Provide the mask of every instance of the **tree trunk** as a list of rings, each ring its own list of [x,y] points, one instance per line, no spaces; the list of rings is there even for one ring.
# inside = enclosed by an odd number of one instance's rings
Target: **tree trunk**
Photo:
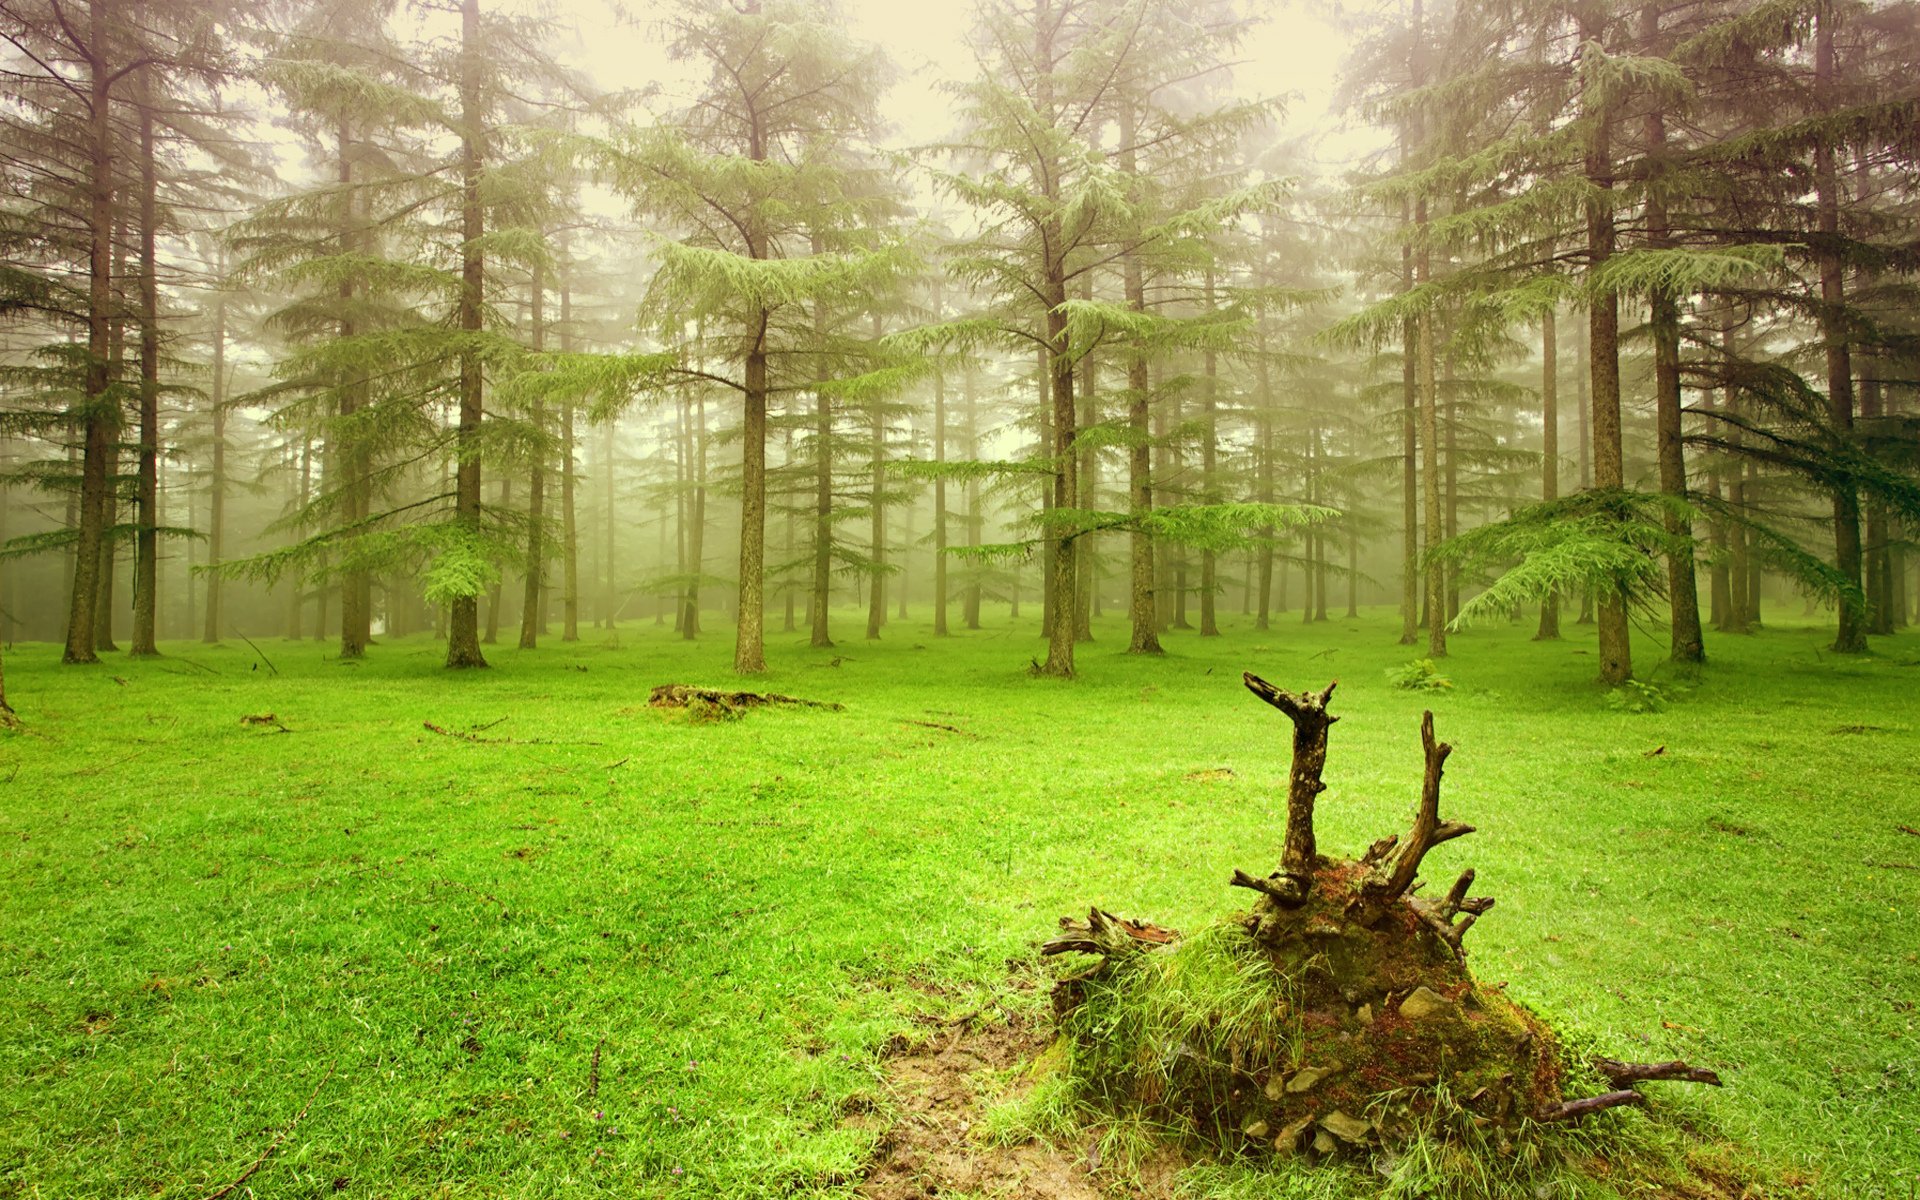
[[[479,0],[461,0],[462,30],[460,78],[461,132],[460,173],[462,192],[462,279],[457,316],[458,327],[465,333],[479,333],[483,327],[484,279],[482,240],[485,230],[480,188],[483,156],[479,84]],[[481,533],[481,464],[478,445],[484,413],[482,364],[477,350],[468,349],[460,355],[455,517],[463,535],[478,545]],[[450,604],[446,667],[460,669],[486,667],[478,637],[477,595],[459,595]]]
[[[222,263],[221,290],[215,297],[209,393],[212,431],[209,491],[208,566],[202,641],[210,645],[219,642],[224,621],[221,565],[224,560],[225,504],[226,500],[226,340],[225,271]]]
[[[744,363],[745,407],[743,428],[741,533],[738,583],[737,628],[734,668],[737,673],[754,674],[765,672],[763,599],[766,484],[765,464],[768,390],[766,341],[768,320],[762,312]]]
[[[490,645],[497,643],[503,603],[504,579],[497,575],[489,591],[483,644]],[[498,503],[502,513],[508,509],[511,499],[511,479],[503,477],[500,482]]]
[[[578,641],[579,600],[578,537],[576,502],[576,477],[575,406],[569,398],[563,405],[561,420],[562,440],[562,465],[561,488],[563,531],[563,642]],[[560,323],[559,334],[562,354],[569,354],[573,351],[570,276],[565,270],[566,246],[563,240],[561,249],[563,266],[560,284]]]
[[[536,453],[529,481],[527,561],[525,576],[519,645],[520,649],[536,649],[539,634],[546,631],[543,594],[546,550],[544,544],[545,456]],[[530,284],[530,320],[531,348],[537,355],[545,349],[544,296],[546,288],[543,268],[537,261],[532,269]],[[547,435],[547,416],[544,400],[536,397],[532,405],[531,420],[538,438]]]
[[[96,663],[96,626],[109,486],[109,463],[121,418],[117,401],[110,391],[109,366],[110,316],[113,303],[112,284],[114,145],[110,108],[111,73],[106,57],[105,3],[89,4],[89,32],[85,49],[89,79],[88,112],[88,217],[89,253],[88,338],[83,403],[77,416],[83,428],[81,487],[68,625],[62,661],[71,664]]]
[[[701,581],[704,574],[704,544],[708,470],[708,436],[704,395],[695,395],[687,402],[692,419],[687,423],[688,460],[693,486],[689,507],[686,568],[688,576],[679,623],[683,639],[694,640],[701,630]],[[762,450],[762,478],[764,487],[764,444]]]
[[[969,363],[963,377],[963,395],[967,433],[967,456],[970,461],[977,461],[980,453],[975,371]],[[966,489],[967,501],[967,546],[976,548],[981,544],[984,530],[984,519],[980,509],[980,492],[977,478],[969,478]],[[966,629],[977,630],[981,628],[982,587],[977,563],[969,563],[971,577],[965,592],[963,618]]]
[[[1439,414],[1435,372],[1436,353],[1433,314],[1424,310],[1417,316],[1417,385],[1420,407],[1420,427],[1418,437],[1422,458],[1420,470],[1424,512],[1423,542],[1429,548],[1438,546],[1443,538],[1439,461]],[[1433,659],[1447,655],[1445,575],[1438,563],[1426,564],[1426,586],[1427,656]],[[1415,201],[1415,223],[1418,234],[1415,268],[1417,285],[1427,283],[1430,273],[1430,253],[1426,245],[1427,205],[1424,197]]]
[[[869,471],[870,562],[871,572],[868,582],[869,601],[865,637],[870,640],[879,639],[886,615],[885,569],[887,540],[884,471],[885,419],[880,405],[876,402],[871,410],[869,431],[871,439]]]
[[[364,436],[351,428],[353,415],[367,404],[367,384],[356,379],[339,381],[338,413],[342,419],[342,443],[334,459],[344,477],[339,486],[342,493],[341,522],[353,531],[343,552],[349,561],[341,582],[342,597],[340,658],[361,659],[371,638],[372,607],[371,578],[367,571],[352,564],[356,554],[352,541],[361,536],[356,527],[372,514],[369,448],[364,445]],[[343,119],[336,132],[338,152],[337,175],[342,191],[339,237],[341,251],[349,255],[359,250],[361,242],[353,193],[354,142],[351,128]],[[338,284],[344,312],[338,328],[341,338],[353,337],[357,326],[352,316],[356,286],[350,277]]]
[[[1592,297],[1589,303],[1589,371],[1591,387],[1594,483],[1602,490],[1619,490],[1624,484],[1618,344],[1618,298],[1611,294]],[[1589,276],[1603,268],[1614,252],[1616,230],[1609,194],[1613,189],[1613,165],[1611,142],[1611,114],[1594,110],[1589,97],[1582,98],[1596,124],[1585,154],[1585,177],[1595,194],[1585,205]],[[1632,677],[1626,597],[1609,588],[1596,597],[1600,681],[1615,686]],[[1584,41],[1597,42],[1602,34],[1595,11],[1582,9],[1580,34]]]
[[[1543,351],[1542,396],[1543,434],[1542,451],[1542,502],[1552,502],[1559,497],[1559,417],[1557,393],[1558,376],[1557,355],[1557,324],[1555,311],[1550,306],[1542,316],[1542,345]],[[1555,594],[1547,597],[1541,606],[1535,640],[1557,640],[1561,637],[1559,624],[1560,608],[1559,596]]]
[[[159,337],[156,241],[157,235],[157,172],[150,76],[151,66],[137,71],[140,170],[139,247],[140,414],[136,496],[138,513],[133,580],[134,594],[131,654],[136,657],[157,656],[159,431]]]
[[[1417,463],[1419,443],[1417,428],[1420,410],[1417,361],[1420,353],[1419,326],[1413,318],[1403,322],[1401,445],[1402,551],[1401,614],[1402,628],[1399,645],[1418,645],[1420,622],[1420,498]],[[1402,247],[1402,290],[1410,292],[1414,285],[1413,247],[1409,244]],[[1403,201],[1402,225],[1411,224],[1409,206]]]
[[[1209,344],[1202,353],[1202,502],[1211,505],[1219,503],[1217,471],[1218,451],[1217,421],[1218,405],[1218,375],[1216,351]],[[1217,555],[1212,549],[1202,549],[1200,591],[1200,637],[1219,637],[1216,607],[1217,575]],[[1210,266],[1203,274],[1203,311],[1210,314],[1216,309],[1215,277]]]
[[[1140,524],[1153,509],[1150,379],[1146,354],[1137,345],[1129,344],[1126,357],[1129,429],[1133,439],[1128,454],[1129,509],[1135,524],[1129,536],[1129,654],[1163,654],[1157,633],[1155,558],[1152,537]],[[1125,303],[1134,313],[1145,313],[1144,275],[1136,252],[1123,255],[1123,286]],[[1129,174],[1137,173],[1135,117],[1131,104],[1122,111],[1122,169]]]
[[[1046,341],[1052,352],[1046,356],[1052,421],[1050,453],[1055,463],[1051,479],[1053,510],[1073,508],[1078,492],[1078,473],[1075,455],[1076,417],[1073,362],[1070,357],[1065,314],[1065,263],[1051,260],[1046,285]],[[1074,533],[1063,526],[1047,531],[1052,550],[1048,590],[1052,600],[1053,619],[1048,630],[1048,655],[1039,673],[1064,678],[1074,677],[1075,543]]]
[[[1832,143],[1823,136],[1815,147],[1815,184],[1818,212],[1818,228],[1823,238],[1818,255],[1822,302],[1821,325],[1825,348],[1830,419],[1836,440],[1850,438],[1854,423],[1854,403],[1849,346],[1842,311],[1847,301],[1842,262],[1838,247],[1841,192]],[[1858,591],[1862,588],[1863,562],[1858,491],[1848,479],[1832,486],[1832,504],[1837,568],[1844,581]],[[1838,20],[1830,2],[1816,6],[1816,91],[1823,111],[1832,111],[1835,76],[1834,26]],[[1832,649],[1839,653],[1863,653],[1867,651],[1865,615],[1860,606],[1843,597],[1838,607],[1837,630]]]
[[[1656,447],[1661,491],[1681,504],[1687,501],[1688,489],[1684,451],[1679,359],[1680,327],[1678,298],[1666,290],[1656,290],[1650,300],[1655,365]],[[1664,518],[1666,531],[1673,544],[1667,555],[1670,610],[1670,660],[1689,665],[1705,661],[1691,521],[1681,512],[1670,507]],[[1666,147],[1665,115],[1656,104],[1645,116],[1645,139],[1654,174],[1648,189],[1645,217],[1647,245],[1659,250],[1672,247],[1662,177]],[[1650,54],[1659,42],[1659,6],[1651,3],[1642,9],[1642,39]]]
[[[946,480],[944,475],[936,474],[933,487],[934,601],[934,637],[949,637],[948,596],[949,585],[947,548],[949,543]],[[945,375],[936,369],[933,382],[933,448],[935,464],[945,464],[948,437]],[[940,307],[936,291],[936,315]]]

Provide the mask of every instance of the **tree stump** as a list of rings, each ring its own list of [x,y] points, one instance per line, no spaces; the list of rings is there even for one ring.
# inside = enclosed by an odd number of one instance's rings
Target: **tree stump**
[[[1422,896],[1421,868],[1432,849],[1475,830],[1440,815],[1441,785],[1451,746],[1437,740],[1431,711],[1422,717],[1423,784],[1412,829],[1374,842],[1357,860],[1319,854],[1312,823],[1326,761],[1333,683],[1320,692],[1290,693],[1248,673],[1247,689],[1289,717],[1294,738],[1279,868],[1261,876],[1235,870],[1230,885],[1258,894],[1251,908],[1186,939],[1152,924],[1092,909],[1086,921],[1062,918],[1062,932],[1042,952],[1090,954],[1097,961],[1056,986],[1054,1010],[1077,1071],[1100,1076],[1101,1091],[1229,1149],[1329,1157],[1364,1153],[1420,1139],[1460,1140],[1499,1147],[1533,1131],[1616,1106],[1645,1103],[1638,1086],[1654,1079],[1719,1084],[1715,1073],[1683,1063],[1574,1062],[1542,1020],[1469,972],[1464,937],[1494,900],[1473,894],[1475,873],[1465,869],[1442,895]],[[1581,1078],[1611,1089],[1579,1097]]]

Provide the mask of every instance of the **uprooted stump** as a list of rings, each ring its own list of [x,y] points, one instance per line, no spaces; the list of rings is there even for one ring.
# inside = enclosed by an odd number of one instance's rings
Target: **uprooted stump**
[[[1411,831],[1375,842],[1358,860],[1327,857],[1316,846],[1312,823],[1334,717],[1326,709],[1335,687],[1294,695],[1248,673],[1245,686],[1290,719],[1294,739],[1280,868],[1261,877],[1236,870],[1230,885],[1258,894],[1251,909],[1185,938],[1150,923],[1092,909],[1085,920],[1066,918],[1043,954],[1079,953],[1099,960],[1056,986],[1053,1005],[1066,1053],[1103,1102],[1137,1110],[1228,1150],[1331,1157],[1392,1150],[1413,1142],[1468,1143],[1507,1155],[1522,1138],[1610,1107],[1645,1103],[1639,1084],[1658,1079],[1719,1085],[1714,1072],[1682,1063],[1575,1062],[1542,1020],[1469,972],[1464,936],[1494,901],[1474,894],[1475,872],[1466,869],[1438,896],[1421,895],[1423,862],[1434,847],[1474,831],[1440,814],[1441,781],[1451,747],[1435,738],[1431,711],[1421,721],[1425,779]]]
[[[844,706],[835,702],[816,701],[774,693],[761,693],[697,687],[679,684],[656,685],[650,692],[648,707],[686,710],[697,719],[712,720],[732,720],[754,707],[774,706],[806,707],[842,711]]]

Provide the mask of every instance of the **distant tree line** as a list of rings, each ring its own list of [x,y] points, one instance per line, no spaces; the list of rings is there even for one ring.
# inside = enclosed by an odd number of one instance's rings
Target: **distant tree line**
[[[1832,606],[1844,653],[1908,622],[1920,515],[1920,328],[1915,327],[1920,5],[1836,0],[1393,4],[1355,10],[1347,91],[1354,117],[1391,132],[1391,151],[1359,178],[1318,178],[1236,56],[1249,15],[1229,0],[982,0],[973,17],[978,76],[954,85],[952,137],[909,154],[887,148],[889,61],[820,0],[663,3],[648,11],[691,91],[608,93],[559,60],[550,27],[467,0],[402,9],[387,0],[315,0],[264,9],[208,0],[0,0],[0,155],[0,617],[6,636],[57,637],[70,664],[173,637],[326,636],[351,660],[386,636],[436,630],[450,667],[479,667],[502,635],[524,647],[643,617],[698,638],[716,613],[733,625],[737,671],[765,671],[768,622],[820,645],[884,632],[923,596],[937,637],[1037,607],[1041,673],[1067,677],[1109,605],[1126,618],[1130,652],[1157,654],[1169,629],[1216,635],[1232,599],[1256,627],[1397,597],[1404,641],[1444,655],[1449,632],[1476,618],[1595,621],[1604,680],[1628,679],[1634,613],[1664,620],[1674,661],[1702,660],[1705,633],[1757,628],[1768,580]]]

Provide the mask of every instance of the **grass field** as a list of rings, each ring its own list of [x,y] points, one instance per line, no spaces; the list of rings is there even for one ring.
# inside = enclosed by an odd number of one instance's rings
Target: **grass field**
[[[1920,636],[1880,641],[1872,659],[1835,659],[1817,627],[1713,639],[1700,682],[1660,712],[1618,711],[1595,686],[1590,627],[1545,645],[1504,626],[1457,637],[1444,695],[1395,690],[1386,672],[1412,658],[1383,611],[1358,620],[1172,637],[1164,660],[1127,659],[1120,625],[1101,625],[1074,684],[1027,678],[1032,631],[1003,627],[935,642],[924,616],[830,651],[775,633],[767,688],[846,704],[846,711],[780,710],[704,725],[644,708],[656,682],[730,684],[731,630],[688,645],[645,623],[530,652],[489,647],[495,670],[450,676],[426,637],[378,645],[362,666],[333,661],[330,643],[261,642],[277,673],[244,647],[168,646],[165,659],[62,670],[54,646],[18,646],[6,657],[8,691],[31,731],[0,743],[0,1197],[202,1197],[243,1172],[311,1099],[311,1109],[246,1185],[262,1196],[843,1195],[857,1185],[875,1134],[840,1118],[867,1099],[884,1105],[882,1048],[917,1012],[973,1009],[1065,914],[1091,903],[1189,928],[1246,902],[1224,885],[1235,866],[1264,874],[1278,858],[1287,723],[1240,687],[1243,668],[1292,687],[1341,679],[1319,841],[1337,854],[1404,827],[1419,788],[1418,711],[1430,705],[1453,743],[1444,810],[1481,830],[1435,855],[1439,875],[1471,863],[1498,904],[1468,939],[1479,974],[1622,1058],[1681,1056],[1722,1070],[1724,1091],[1660,1091],[1659,1103],[1699,1116],[1818,1197],[1913,1197],[1920,1188],[1920,840],[1920,721]],[[271,712],[290,732],[241,722]]]

